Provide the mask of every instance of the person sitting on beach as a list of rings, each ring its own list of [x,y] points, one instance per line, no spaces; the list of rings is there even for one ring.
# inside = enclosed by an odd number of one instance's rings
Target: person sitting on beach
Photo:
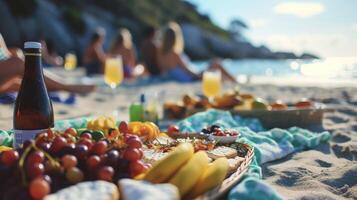
[[[141,55],[141,59],[148,73],[149,71],[150,75],[152,75],[157,76],[155,75],[160,75],[160,70],[158,60],[158,48],[154,41],[156,30],[153,26],[149,26],[144,30],[143,39],[140,50]]]
[[[15,92],[19,90],[21,83],[21,78],[24,72],[24,63],[23,59],[18,56],[22,54],[18,52],[15,54],[10,52],[7,47],[0,33],[0,93]],[[46,85],[49,91],[56,91],[61,90],[70,92],[75,93],[87,93],[93,91],[95,87],[94,85],[86,85],[68,84],[64,84],[62,80],[51,78],[45,75],[45,79]]]
[[[117,35],[113,41],[112,45],[108,53],[109,57],[115,57],[119,56],[122,58],[124,74],[125,78],[132,78],[140,75],[140,72],[138,75],[138,69],[136,68],[140,68],[140,64],[138,67],[136,64],[136,58],[135,51],[133,46],[132,37],[128,29],[123,28],[118,31]],[[144,71],[140,69],[139,71]]]
[[[180,82],[191,82],[202,78],[202,74],[197,74],[191,70],[188,66],[186,59],[184,57],[183,52],[184,46],[184,42],[181,29],[179,25],[174,22],[170,22],[164,31],[163,36],[162,44],[159,53],[159,62],[162,73],[170,79]],[[208,69],[216,69],[221,71],[224,80],[228,80],[234,82],[236,82],[235,78],[231,75],[215,60],[209,67]]]
[[[103,45],[105,36],[105,30],[101,28],[98,28],[92,36],[91,40],[88,47],[85,49],[83,57],[83,64],[87,71],[87,75],[102,74],[104,73],[104,66],[106,58],[107,57],[103,49]]]

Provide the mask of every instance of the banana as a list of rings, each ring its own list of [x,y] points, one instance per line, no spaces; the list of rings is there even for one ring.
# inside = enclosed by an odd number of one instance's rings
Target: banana
[[[170,180],[169,183],[173,184],[174,185],[178,188],[181,195],[182,196],[183,196],[189,192],[197,182],[205,170],[208,166],[208,158],[207,154],[203,151],[198,151],[200,152],[195,153],[189,161],[182,167],[180,169]]]
[[[227,159],[225,158],[219,158],[212,163],[211,163],[207,169],[206,169],[193,188],[188,194],[188,199],[191,199],[196,197],[204,193],[220,184],[225,178],[227,174],[229,168],[229,164]]]
[[[12,150],[12,148],[5,146],[0,146],[0,152],[11,150]]]
[[[133,178],[135,180],[143,180],[145,176],[145,173],[142,173],[138,175]]]
[[[144,180],[154,183],[161,183],[168,180],[172,175],[193,156],[194,150],[192,144],[188,143],[183,143],[178,146],[175,149],[162,159],[154,163],[153,167],[148,171],[144,178]]]

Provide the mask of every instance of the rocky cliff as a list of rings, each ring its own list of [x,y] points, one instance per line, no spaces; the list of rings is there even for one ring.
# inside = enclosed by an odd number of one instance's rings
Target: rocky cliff
[[[129,1],[121,0],[88,0],[84,1],[78,0],[0,0],[0,32],[9,46],[14,46],[21,47],[24,41],[29,40],[34,40],[45,39],[53,41],[55,49],[61,54],[71,51],[76,52],[80,57],[94,30],[99,26],[105,28],[107,32],[107,38],[105,42],[105,48],[107,48],[116,31],[120,27],[127,27],[132,33],[136,44],[140,42],[141,33],[144,27],[148,25],[152,25],[157,27],[171,20],[177,21],[181,24],[185,40],[185,52],[193,59],[206,59],[214,57],[235,58],[274,58],[272,59],[300,58],[292,53],[282,52],[274,53],[264,46],[258,47],[252,45],[249,41],[233,39],[229,32],[219,27],[212,23],[208,16],[199,13],[195,6],[185,1],[175,0],[167,0],[163,1],[157,0],[133,0]],[[303,54],[302,58],[313,58],[313,55]]]

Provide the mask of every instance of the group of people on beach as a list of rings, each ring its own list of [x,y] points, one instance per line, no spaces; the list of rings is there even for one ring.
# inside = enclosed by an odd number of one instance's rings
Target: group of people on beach
[[[104,74],[105,59],[119,56],[122,58],[124,74],[125,78],[129,78],[133,79],[145,75],[161,77],[180,82],[191,82],[201,79],[202,75],[194,72],[189,68],[189,64],[183,52],[184,46],[184,42],[182,32],[180,26],[174,22],[170,22],[160,33],[153,27],[148,27],[143,33],[144,36],[140,48],[140,63],[138,61],[130,32],[126,29],[120,29],[114,39],[108,51],[104,51],[105,30],[100,28],[96,30],[84,52],[82,59],[82,64],[86,69],[87,75]],[[19,49],[8,49],[0,34],[0,93],[4,92],[17,91],[20,85],[22,75],[24,71],[24,62]],[[94,89],[94,85],[86,85],[66,84],[56,78],[47,76],[45,72],[45,79],[47,87],[51,91],[62,90],[77,93],[87,93]],[[42,47],[43,60],[50,65],[57,65],[62,64],[61,59],[44,43]],[[228,73],[217,61],[213,61],[207,69],[216,69],[221,71],[223,80],[235,81],[235,78]],[[145,70],[135,70],[136,67],[144,66]],[[144,73],[134,73],[140,71]]]

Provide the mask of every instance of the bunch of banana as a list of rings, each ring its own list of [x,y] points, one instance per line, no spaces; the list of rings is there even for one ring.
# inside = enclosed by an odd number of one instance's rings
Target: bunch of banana
[[[12,148],[5,146],[0,146],[0,152],[5,151],[12,150]]]
[[[153,140],[158,137],[160,136],[160,130],[157,125],[152,122],[130,122],[128,125],[128,132],[131,134],[138,135],[136,136],[142,137],[148,140]]]
[[[221,183],[222,183],[226,176],[229,169],[229,164],[227,159],[225,158],[220,158],[210,163],[208,167],[203,173],[196,184],[195,184],[193,188],[188,194],[188,198],[191,199],[196,197],[206,192],[215,187]]]
[[[152,168],[146,173],[143,179],[153,183],[171,183],[177,187],[182,197],[195,197],[220,184],[225,177],[228,171],[228,162],[226,158],[218,159],[211,164],[208,163],[209,159],[207,155],[204,151],[199,151],[194,154],[194,149],[191,143],[182,143],[166,156],[154,164]]]
[[[87,129],[98,131],[102,131],[106,134],[108,133],[109,129],[117,129],[116,124],[116,122],[114,118],[110,117],[107,117],[101,116],[95,119],[90,120],[87,124]]]

